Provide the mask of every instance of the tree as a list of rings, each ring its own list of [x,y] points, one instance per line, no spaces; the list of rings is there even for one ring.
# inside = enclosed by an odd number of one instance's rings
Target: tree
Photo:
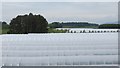
[[[2,24],[2,30],[5,29],[9,29],[9,25],[5,22],[1,22]]]
[[[2,21],[4,22],[0,21],[0,33],[5,34],[9,31],[9,25],[4,21]]]
[[[48,27],[53,28],[62,28],[62,24],[58,22],[54,22],[48,25],[50,26]]]
[[[48,27],[48,22],[47,21],[43,16],[39,15],[34,15],[31,13],[28,15],[19,15],[15,18],[12,19],[10,23],[10,29],[9,33],[21,34],[32,33],[47,33],[48,32],[47,25]]]

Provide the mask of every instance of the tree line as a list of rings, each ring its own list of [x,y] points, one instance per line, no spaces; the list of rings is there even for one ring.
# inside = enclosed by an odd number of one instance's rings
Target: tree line
[[[17,17],[12,19],[10,23],[10,24],[5,23],[7,22],[0,22],[0,23],[2,26],[2,31],[3,33],[14,34],[21,34],[36,33],[47,33],[52,31],[53,32],[66,32],[64,31],[55,31],[54,28],[92,28],[107,29],[118,29],[120,28],[120,24],[101,24],[101,25],[85,22],[61,22],[63,23],[57,22],[53,22],[49,24],[48,23],[46,19],[41,15],[34,15],[31,13],[27,14],[29,15],[25,14],[27,15],[18,15]]]
[[[101,29],[120,29],[120,24],[102,24],[98,27]]]
[[[98,28],[99,25],[97,24],[85,22],[61,22],[63,23],[58,22],[54,22],[48,25],[50,26],[48,27],[53,28]]]

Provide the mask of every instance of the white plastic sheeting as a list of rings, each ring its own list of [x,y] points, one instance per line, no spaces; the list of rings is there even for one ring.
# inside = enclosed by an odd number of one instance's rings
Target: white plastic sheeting
[[[75,34],[69,33],[50,33],[46,34],[30,34],[26,35],[22,34],[14,35],[16,34],[3,35],[2,41],[3,45],[2,49],[3,49],[2,53],[3,59],[3,66],[34,66],[59,65],[117,65],[118,63],[118,34],[116,33],[79,33],[73,33]]]
[[[82,32],[91,33],[103,33],[107,32],[108,33],[120,31],[119,29],[98,29],[86,28],[87,29],[83,28],[84,29],[80,28],[57,28],[55,29],[62,30],[69,30],[67,31],[71,33],[71,32],[75,33],[73,32],[78,33],[84,33]]]

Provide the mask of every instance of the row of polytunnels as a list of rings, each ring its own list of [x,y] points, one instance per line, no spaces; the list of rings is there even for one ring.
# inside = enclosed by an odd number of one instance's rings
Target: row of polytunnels
[[[102,31],[90,30],[82,30],[78,31],[74,30],[67,30],[67,33],[111,33],[120,32],[120,30],[114,31],[105,31],[107,30]]]

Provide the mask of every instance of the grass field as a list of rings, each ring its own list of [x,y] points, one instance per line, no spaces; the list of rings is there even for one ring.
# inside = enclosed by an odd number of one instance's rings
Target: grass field
[[[6,33],[10,30],[8,29],[3,29],[2,32],[2,34],[8,34]]]
[[[48,33],[66,33],[66,30],[59,30],[51,28],[49,28],[48,31]]]

